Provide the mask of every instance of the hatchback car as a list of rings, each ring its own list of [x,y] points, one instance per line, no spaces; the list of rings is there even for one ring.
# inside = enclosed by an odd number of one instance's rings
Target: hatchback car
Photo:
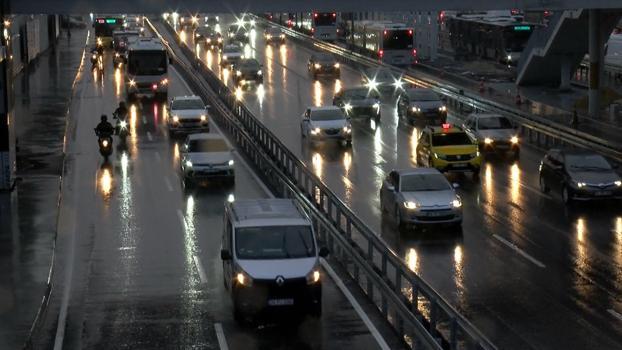
[[[228,183],[233,183],[235,178],[233,150],[221,135],[212,133],[201,133],[188,136],[183,146],[180,161],[181,172],[184,183],[184,188],[188,189],[197,184],[210,180],[224,180]]]
[[[539,172],[539,183],[541,191],[546,193],[550,191],[560,194],[563,201],[567,204],[580,200],[613,199],[622,199],[622,179],[604,157],[591,151],[550,149],[540,163]]]
[[[333,106],[325,107],[313,107],[307,108],[303,115],[301,126],[302,137],[305,138],[311,142],[315,141],[334,140],[340,141],[346,145],[351,145],[352,141],[352,127],[349,119],[339,107]]]
[[[225,204],[224,227],[222,236],[221,257],[223,264],[224,285],[233,300],[233,314],[236,321],[242,323],[248,318],[270,313],[280,315],[293,312],[320,317],[322,312],[322,274],[318,258],[327,256],[329,250],[318,246],[311,221],[305,212],[292,199],[248,199]]]
[[[380,203],[382,213],[390,213],[399,227],[404,227],[408,225],[425,225],[440,224],[460,226],[462,221],[462,200],[455,191],[457,185],[451,185],[443,174],[434,168],[411,168],[413,169],[392,170],[384,181],[380,190]]]
[[[335,95],[333,99],[333,104],[341,108],[349,118],[357,118],[361,117],[372,118],[379,122],[381,115],[381,107],[380,96],[378,92],[363,86],[358,87],[348,88],[342,90]]]
[[[195,32],[195,42],[203,44],[205,48],[209,50],[222,49],[223,45],[223,39],[221,35],[209,27],[199,27]]]
[[[333,77],[336,79],[340,79],[340,65],[332,55],[325,53],[315,53],[310,56],[308,63],[308,70],[314,79],[318,79],[319,76],[328,76]]]
[[[417,164],[422,166],[433,167],[443,172],[472,172],[474,178],[478,178],[482,161],[477,143],[471,138],[460,127],[453,127],[449,124],[445,124],[440,127],[427,127],[421,132],[416,149],[416,156]]]
[[[235,44],[228,44],[224,46],[220,62],[221,67],[231,67],[236,65],[244,57],[242,49],[239,45]]]
[[[252,59],[242,59],[235,67],[235,71],[233,75],[233,79],[236,84],[242,86],[252,84],[263,84],[263,79],[262,66],[256,59]]]
[[[438,94],[429,89],[421,88],[409,88],[400,93],[397,102],[397,110],[398,116],[409,124],[414,124],[439,126],[446,122],[447,116],[447,108],[441,99]]]
[[[284,33],[279,28],[275,27],[270,27],[265,30],[264,36],[267,44],[284,44],[285,42],[286,37]]]
[[[182,96],[174,97],[169,103],[167,111],[168,116],[167,123],[170,137],[179,134],[186,134],[196,132],[205,132],[209,131],[209,126],[207,106],[203,102],[200,97],[192,95],[194,96]]]
[[[520,149],[519,138],[515,127],[511,120],[503,116],[495,114],[472,114],[468,116],[463,125],[464,130],[473,138],[478,142],[480,151],[490,153],[512,154],[513,158],[518,159],[520,155]]]

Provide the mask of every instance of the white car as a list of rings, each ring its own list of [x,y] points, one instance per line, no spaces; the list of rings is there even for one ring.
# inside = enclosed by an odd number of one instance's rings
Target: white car
[[[236,65],[244,56],[242,48],[236,44],[229,44],[224,46],[221,58],[220,65],[223,67],[227,67]]]
[[[421,167],[403,170],[392,170],[384,181],[380,190],[380,198],[381,212],[391,214],[399,228],[409,225],[419,226],[424,225],[436,225],[440,224],[460,226],[462,222],[462,201],[455,191],[457,184],[452,185],[440,171],[434,168],[425,168]]]
[[[352,127],[349,118],[347,118],[342,109],[336,106],[327,106],[323,107],[308,107],[302,117],[301,127],[302,137],[310,141],[318,141],[334,139],[342,142],[347,145],[352,145]]]
[[[480,151],[488,153],[511,153],[514,158],[518,159],[520,155],[520,142],[517,131],[515,126],[509,118],[496,114],[470,114],[463,124],[463,128],[467,134],[478,142]]]
[[[196,184],[210,180],[224,180],[228,183],[234,183],[235,176],[233,150],[221,135],[213,133],[199,133],[188,136],[185,143],[182,147],[182,153],[180,161],[180,166],[185,188],[190,188]]]
[[[174,136],[178,134],[186,134],[196,132],[209,132],[208,109],[199,96],[192,96],[179,96],[172,99],[171,100],[168,107],[168,120],[167,122],[170,136]]]

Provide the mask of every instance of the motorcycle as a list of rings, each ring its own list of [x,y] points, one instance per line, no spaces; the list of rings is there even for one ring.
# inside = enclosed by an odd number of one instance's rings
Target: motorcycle
[[[116,116],[114,117],[117,121],[115,127],[115,132],[119,137],[120,141],[125,144],[128,134],[129,136],[129,126],[125,118],[120,118]]]
[[[109,156],[112,154],[112,147],[113,141],[111,136],[107,135],[98,135],[98,142],[100,154],[104,157],[105,161],[107,161]]]
[[[98,69],[101,72],[103,72],[103,53],[98,50],[94,50],[91,54],[91,58],[92,70]]]

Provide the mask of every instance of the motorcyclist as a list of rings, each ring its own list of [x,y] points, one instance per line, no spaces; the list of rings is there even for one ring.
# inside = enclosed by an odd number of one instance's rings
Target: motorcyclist
[[[113,113],[114,118],[117,119],[122,120],[120,121],[126,120],[128,113],[129,112],[126,106],[125,102],[121,101],[118,107]]]
[[[112,125],[112,124],[107,121],[107,117],[106,115],[102,115],[100,119],[101,120],[100,122],[95,129],[96,135],[101,138],[102,138],[106,137],[111,138],[114,133],[115,129]]]

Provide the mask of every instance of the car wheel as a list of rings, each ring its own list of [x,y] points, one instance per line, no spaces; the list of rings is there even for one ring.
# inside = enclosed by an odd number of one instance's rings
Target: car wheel
[[[567,186],[564,185],[562,188],[562,199],[565,204],[569,205],[573,203],[573,200],[571,196],[571,193]]]
[[[545,180],[541,175],[539,178],[539,183],[540,191],[543,193],[548,193],[550,190],[548,186],[546,185]]]

